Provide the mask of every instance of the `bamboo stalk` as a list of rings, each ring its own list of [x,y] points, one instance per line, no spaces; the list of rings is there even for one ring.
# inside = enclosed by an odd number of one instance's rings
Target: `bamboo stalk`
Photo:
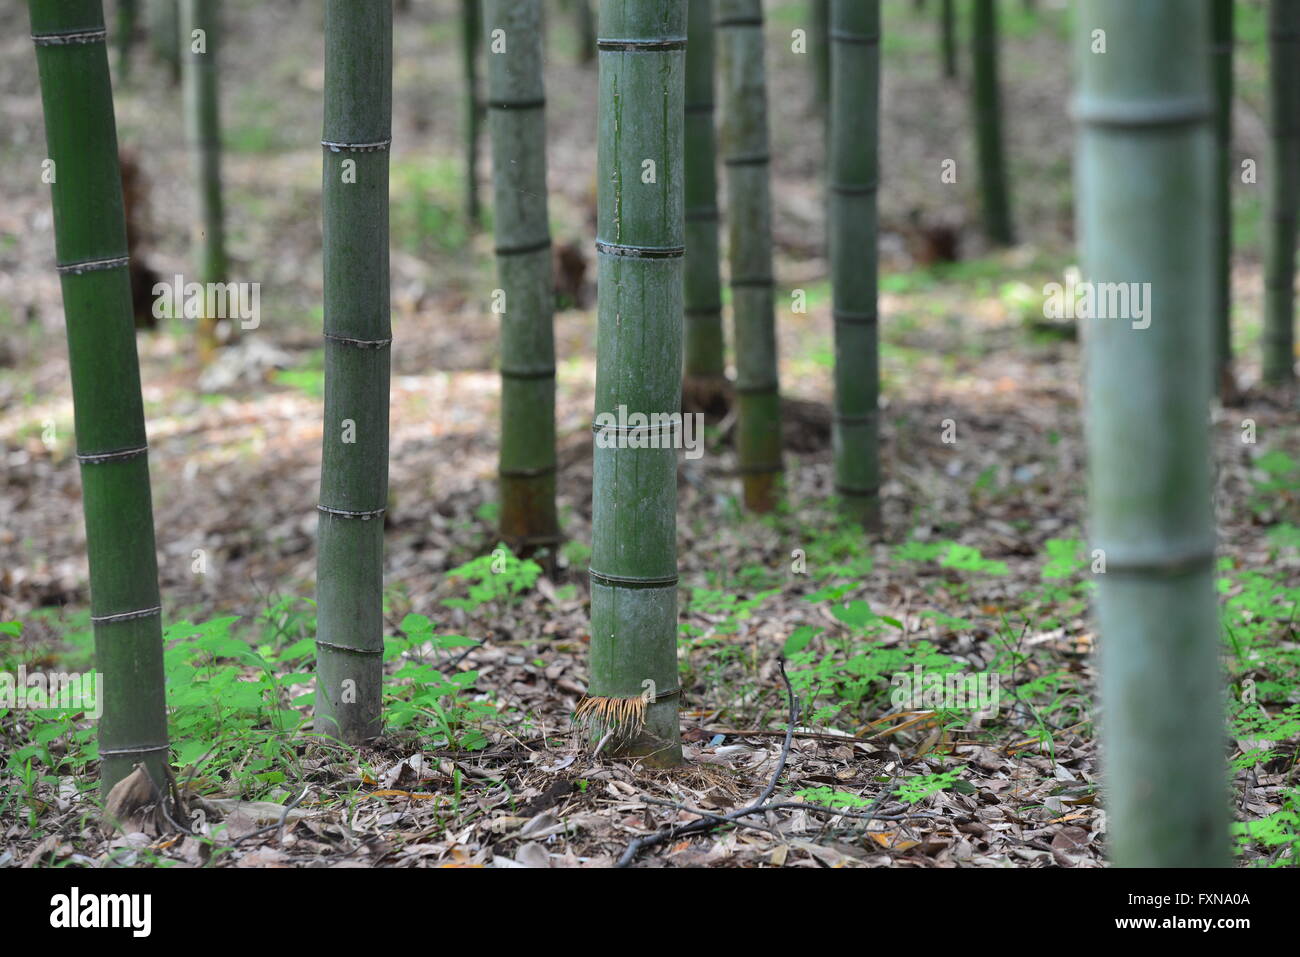
[[[478,147],[481,117],[478,64],[478,48],[481,35],[481,19],[480,0],[462,0],[461,21],[463,88],[463,108],[465,163],[465,195],[466,217],[472,228],[481,225],[481,213],[478,189]]]
[[[580,37],[582,45],[582,51],[579,61],[585,64],[592,63],[596,60],[596,19],[591,6],[591,0],[577,0]]]
[[[594,430],[623,407],[628,414],[672,415],[681,408],[684,223],[683,156],[687,0],[601,0],[599,20],[598,189],[598,295],[597,372]],[[616,755],[640,756],[651,765],[670,766],[682,761],[678,715],[680,685],[677,670],[676,453],[661,430],[650,427],[626,433],[616,429],[597,432],[594,452],[591,581],[591,683],[583,710],[599,735],[615,731],[605,748]]]
[[[555,361],[552,318],[554,298],[546,180],[546,128],[540,0],[486,0],[485,19],[488,36],[500,29],[504,48],[488,53],[489,115],[493,162],[495,240],[498,276],[506,300],[501,319],[501,441],[499,457],[500,532],[505,541],[521,552],[560,541],[556,502]]]
[[[1000,245],[1011,245],[1014,240],[1003,138],[998,69],[998,33],[996,0],[972,0],[972,102],[985,231],[991,242]]]
[[[808,38],[808,49],[813,78],[813,102],[816,109],[824,111],[829,107],[831,90],[830,12],[831,0],[808,0],[811,14],[811,27]]]
[[[1265,231],[1265,289],[1263,345],[1263,374],[1265,382],[1277,386],[1295,381],[1295,296],[1294,292],[1297,243],[1297,207],[1300,203],[1300,5],[1292,0],[1271,0],[1269,7],[1269,76],[1270,140],[1267,201],[1268,216]]]
[[[318,611],[316,729],[355,744],[376,737],[382,729],[383,540],[388,481],[388,424],[391,330],[390,326],[388,196],[392,90],[392,0],[325,0],[325,91],[323,151],[325,391],[317,572]]]
[[[880,10],[878,0],[834,0],[832,11],[832,123],[829,200],[833,311],[835,338],[835,415],[833,436],[835,488],[848,514],[872,530],[880,526],[879,387],[877,277],[877,218],[880,64]]]
[[[1207,406],[1211,395],[1214,259],[1212,193],[1215,164],[1209,62],[1209,6],[1177,0],[1086,0],[1077,12],[1075,44],[1080,66],[1076,207],[1084,279],[1098,283],[1150,283],[1130,290],[1129,314],[1087,319],[1084,327],[1090,535],[1105,572],[1098,575],[1096,609],[1101,645],[1105,793],[1111,860],[1121,866],[1206,866],[1226,863],[1227,832],[1220,649],[1214,579],[1214,524]],[[1090,52],[1097,29],[1110,39],[1104,54]],[[1131,305],[1140,294],[1146,308]]]
[[[1214,80],[1216,163],[1214,186],[1214,210],[1216,237],[1215,268],[1215,367],[1214,384],[1220,395],[1227,397],[1232,391],[1231,298],[1232,216],[1230,184],[1233,176],[1232,148],[1233,52],[1233,0],[1212,0],[1211,22],[1212,26],[1211,57]]]
[[[104,16],[100,0],[29,1],[31,31],[35,42],[49,156],[54,163],[51,189],[57,262],[62,287],[87,540],[96,667],[103,677],[98,690],[104,707],[98,730],[102,795],[141,762],[161,788],[168,759],[160,602],[145,427],[127,261],[127,246]]]
[[[957,30],[955,8],[955,0],[941,0],[941,44],[943,68],[943,74],[946,79],[955,80],[958,75],[957,40],[956,35]]]
[[[590,0],[564,0],[573,18],[578,40],[577,63],[584,65],[594,62],[596,58],[596,26]]]
[[[723,147],[727,176],[730,276],[735,327],[738,466],[742,476],[745,508],[764,513],[775,507],[781,470],[780,401],[774,311],[766,81],[764,65],[762,0],[718,0],[717,12],[723,76],[724,106]]]
[[[703,393],[725,381],[725,336],[723,326],[720,278],[715,134],[714,129],[714,73],[713,0],[688,0],[688,43],[686,57],[685,152],[686,159],[685,182],[686,255],[685,266],[685,367],[687,379],[693,380]]]
[[[148,0],[147,10],[149,39],[154,55],[169,67],[172,83],[179,82],[181,69],[179,0]]]
[[[130,57],[135,38],[135,29],[138,17],[138,0],[118,0],[116,21],[117,29],[116,45],[117,51],[118,72],[124,81],[128,78],[130,71]]]
[[[218,70],[218,50],[220,41],[219,0],[182,0],[181,13],[182,31],[183,93],[188,147],[191,155],[195,197],[195,215],[191,227],[191,237],[197,280],[202,283],[224,282],[227,274],[222,186],[220,168],[221,158]],[[199,327],[200,350],[205,357],[210,357],[218,344],[217,327],[220,317],[203,315]],[[227,334],[233,333],[233,324],[227,322]]]

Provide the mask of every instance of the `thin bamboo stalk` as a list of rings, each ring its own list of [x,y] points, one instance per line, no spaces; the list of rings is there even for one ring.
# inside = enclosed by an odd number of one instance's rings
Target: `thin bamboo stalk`
[[[1233,176],[1232,147],[1233,85],[1233,0],[1212,0],[1211,22],[1212,26],[1211,59],[1214,78],[1216,165],[1214,188],[1214,211],[1216,232],[1215,277],[1215,388],[1225,397],[1232,391],[1231,294],[1232,217],[1230,184]]]
[[[668,416],[679,412],[681,395],[684,226],[684,139],[686,0],[602,0],[599,19],[598,184],[597,200],[598,310],[595,428],[607,425],[623,408],[629,432],[617,427],[597,432],[594,452],[591,581],[591,683],[582,714],[590,716],[598,733],[616,732],[605,745],[613,754],[641,756],[648,764],[667,766],[681,763],[677,661],[676,454],[663,428],[636,428],[630,415]]]
[[[546,123],[540,0],[487,0],[484,11],[487,35],[500,31],[503,45],[488,53],[489,121],[492,145],[497,270],[506,305],[501,317],[501,438],[499,468],[501,536],[516,550],[530,550],[560,541],[556,502],[555,359],[553,332],[553,282],[546,182]]]
[[[808,0],[811,14],[811,28],[807,39],[810,62],[813,77],[813,103],[818,110],[825,111],[830,103],[831,86],[830,15],[831,0]]]
[[[140,762],[160,787],[168,759],[160,602],[145,427],[128,271],[126,235],[104,17],[100,0],[29,1],[31,31],[35,42],[49,156],[54,164],[51,190],[57,259],[64,304],[91,585],[91,612],[103,712],[97,728],[103,795]]]
[[[197,280],[202,283],[225,282],[227,270],[221,173],[218,61],[220,39],[219,0],[182,0],[181,13],[182,30],[183,96],[188,146],[191,156],[195,198],[194,217],[191,227],[191,239]],[[204,315],[199,326],[200,347],[205,357],[210,357],[218,343],[216,329],[220,317]]]
[[[383,542],[388,480],[388,426],[391,330],[390,322],[388,201],[392,98],[392,0],[325,0],[325,91],[323,147],[325,396],[318,540],[317,589],[318,612],[316,729],[353,743],[375,738],[382,730]]]
[[[1277,386],[1295,381],[1295,264],[1297,248],[1297,219],[1300,203],[1300,4],[1290,0],[1271,0],[1269,7],[1269,70],[1270,146],[1267,176],[1267,221],[1265,231],[1265,288],[1263,346],[1263,375],[1266,382]]]
[[[138,17],[138,0],[119,0],[117,8],[117,35],[116,40],[118,71],[123,81],[129,77],[131,53],[135,38],[135,30]]]
[[[1171,0],[1084,0],[1075,18],[1081,85],[1074,111],[1079,123],[1076,204],[1083,272],[1088,282],[1124,284],[1130,292],[1127,314],[1088,319],[1084,328],[1090,536],[1098,564],[1096,612],[1101,642],[1105,798],[1111,859],[1120,866],[1206,866],[1226,863],[1227,829],[1219,630],[1214,583],[1214,527],[1208,411],[1212,379],[1214,252],[1212,193],[1214,170],[1213,104],[1210,85],[1208,4]],[[1090,52],[1097,29],[1110,38],[1105,54]]]
[[[702,390],[725,379],[725,336],[723,327],[720,276],[715,132],[714,127],[714,73],[713,0],[689,0],[688,43],[686,55],[685,174],[686,257],[685,266],[685,367],[687,379],[698,380]]]
[[[730,276],[735,327],[738,466],[742,476],[745,508],[762,513],[775,507],[781,470],[780,402],[774,310],[767,107],[761,0],[718,0],[716,25],[719,30],[724,94],[723,150],[727,176]]]
[[[567,0],[569,6],[574,17],[575,25],[578,37],[578,52],[577,59],[579,63],[585,65],[594,62],[596,58],[596,24],[590,0]]]
[[[832,8],[832,124],[829,197],[833,312],[835,335],[835,415],[833,437],[835,488],[849,514],[868,528],[880,527],[878,308],[877,299],[877,201],[879,170],[880,12],[878,0],[834,0]]]
[[[1014,240],[1005,158],[998,71],[998,36],[996,0],[972,0],[972,103],[985,232],[994,244],[1011,245]]]
[[[942,0],[941,7],[941,44],[943,68],[943,74],[946,79],[953,80],[958,77],[957,30],[955,7],[955,0]]]
[[[172,83],[179,82],[181,69],[179,0],[148,0],[147,14],[150,46],[155,56],[169,67]]]
[[[462,0],[461,19],[462,61],[464,87],[462,112],[464,127],[465,173],[465,197],[466,217],[471,226],[478,227],[482,222],[478,188],[478,145],[480,136],[481,110],[479,89],[478,48],[482,32],[480,0]]]

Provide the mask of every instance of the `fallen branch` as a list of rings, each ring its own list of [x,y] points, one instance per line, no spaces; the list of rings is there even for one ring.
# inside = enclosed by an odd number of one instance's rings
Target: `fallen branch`
[[[728,823],[780,836],[772,826],[743,820],[748,817],[778,810],[800,810],[829,818],[840,817],[869,821],[901,821],[915,819],[932,819],[940,816],[926,812],[915,812],[895,814],[880,814],[879,809],[893,790],[885,788],[872,805],[863,811],[796,802],[782,802],[768,803],[785,769],[793,738],[797,735],[801,737],[827,738],[845,743],[864,743],[863,739],[794,731],[799,715],[799,704],[785,670],[784,658],[778,660],[781,675],[786,687],[789,705],[789,718],[780,757],[776,768],[760,796],[748,806],[725,814],[720,814],[677,803],[644,796],[645,803],[668,807],[698,816],[699,820],[669,826],[631,841],[615,865],[620,868],[629,866],[641,850],[662,844],[679,837],[698,835]],[[718,732],[738,735],[751,734],[773,735],[781,732]]]
[[[767,785],[757,800],[746,808],[723,815],[714,815],[708,812],[697,812],[684,806],[678,808],[689,813],[701,813],[705,815],[699,820],[682,825],[674,825],[635,839],[629,843],[616,865],[620,868],[627,867],[633,861],[640,850],[661,844],[676,837],[706,832],[725,823],[740,823],[740,818],[766,810],[764,804],[774,791],[786,765],[799,715],[799,705],[785,670],[784,658],[778,658],[780,673],[786,687],[789,705],[789,718],[781,753],[776,767]]]

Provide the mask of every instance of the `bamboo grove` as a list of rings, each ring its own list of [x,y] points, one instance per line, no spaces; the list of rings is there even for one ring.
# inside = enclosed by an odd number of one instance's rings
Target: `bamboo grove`
[[[1152,287],[1150,327],[1089,319],[1084,340],[1089,536],[1105,567],[1095,580],[1112,859],[1123,866],[1219,865],[1228,861],[1210,433],[1205,419],[1215,392],[1231,396],[1233,8],[1223,0],[1081,0],[1075,18],[1075,209],[1081,270],[1091,281],[1121,283],[1140,277]],[[583,2],[570,9],[589,37],[599,99],[594,119],[596,311],[587,687],[573,714],[592,751],[664,768],[683,763],[678,645],[678,437],[684,405],[734,402],[734,478],[746,511],[779,512],[785,493],[778,332],[787,301],[773,254],[772,143],[762,0],[601,0],[594,24]],[[144,409],[135,343],[107,30],[101,0],[28,0],[50,162],[56,267],[63,299],[85,523],[96,668],[104,674],[105,710],[97,728],[104,794],[141,762],[161,788],[169,766],[160,596]],[[385,563],[391,362],[389,186],[393,131],[393,10],[391,0],[324,0],[321,169],[323,389],[317,534],[314,732],[357,746],[384,733]],[[485,113],[491,152],[491,243],[500,402],[497,533],[515,552],[552,557],[561,545],[554,270],[549,198],[543,0],[463,0],[461,14],[464,219],[486,221],[477,190],[478,114]],[[811,132],[825,143],[823,175],[834,382],[830,489],[858,536],[887,541],[890,450],[882,425],[880,264],[882,33],[880,0],[813,0],[807,8]],[[1300,186],[1300,3],[1271,0],[1262,373],[1275,386],[1295,378],[1294,289]],[[182,78],[185,140],[193,162],[192,268],[202,282],[224,282],[229,270],[220,156],[218,0],[120,4],[127,34],[139,16]],[[944,2],[936,9],[944,77],[970,73],[969,126],[986,237],[996,247],[1016,242],[1000,93],[997,2]],[[957,11],[969,9],[969,71],[959,70]],[[650,425],[624,425],[628,410],[649,417]]]

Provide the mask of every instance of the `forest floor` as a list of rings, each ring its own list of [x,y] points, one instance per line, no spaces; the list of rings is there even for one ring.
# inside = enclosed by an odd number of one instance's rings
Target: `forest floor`
[[[586,688],[595,313],[592,269],[579,307],[556,313],[563,544],[551,572],[494,550],[497,394],[491,229],[469,230],[462,215],[456,3],[439,0],[399,13],[394,98],[390,507],[386,517],[387,733],[376,746],[350,750],[309,736],[315,531],[321,436],[319,149],[321,50],[318,4],[229,2],[223,100],[233,278],[262,283],[262,324],[205,366],[182,319],[139,334],[165,622],[172,742],[186,820],[138,809],[120,832],[97,826],[93,724],[76,715],[0,710],[0,864],[278,866],[602,866],[629,855],[646,866],[1097,866],[1103,857],[1105,817],[1098,792],[1091,559],[1085,543],[1079,352],[1072,330],[1042,320],[1043,289],[1071,265],[1067,15],[1059,4],[1005,5],[1004,83],[1020,246],[991,252],[978,237],[973,176],[940,186],[942,159],[970,168],[964,85],[941,82],[932,19],[901,0],[885,4],[881,303],[885,530],[874,540],[840,520],[830,500],[831,325],[821,206],[822,121],[811,106],[807,62],[790,52],[790,30],[805,25],[802,2],[768,3],[781,375],[785,392],[802,400],[787,426],[785,503],[770,517],[742,515],[725,428],[710,427],[705,456],[683,461],[679,484],[680,652],[685,767],[659,772],[592,753],[571,715]],[[48,193],[37,184],[44,144],[33,60],[22,10],[0,11],[1,162],[32,175],[0,178],[0,667],[79,670],[92,664],[85,547]],[[1300,601],[1300,443],[1293,396],[1258,389],[1259,202],[1246,186],[1238,190],[1234,284],[1239,402],[1213,408],[1221,597],[1237,853],[1242,864],[1294,864],[1300,851],[1300,656],[1293,616]],[[120,142],[140,163],[150,226],[143,254],[163,277],[186,272],[190,194],[176,89],[143,47],[129,83],[115,77]],[[590,250],[594,209],[594,67],[576,63],[573,26],[548,5],[549,170],[555,240]],[[1262,13],[1243,10],[1236,143],[1242,157],[1262,155]],[[901,701],[890,693],[915,670],[995,678],[995,708]],[[951,228],[960,240],[959,262],[924,263],[926,236]],[[490,207],[487,144],[478,180]],[[763,798],[768,809],[720,822]]]

